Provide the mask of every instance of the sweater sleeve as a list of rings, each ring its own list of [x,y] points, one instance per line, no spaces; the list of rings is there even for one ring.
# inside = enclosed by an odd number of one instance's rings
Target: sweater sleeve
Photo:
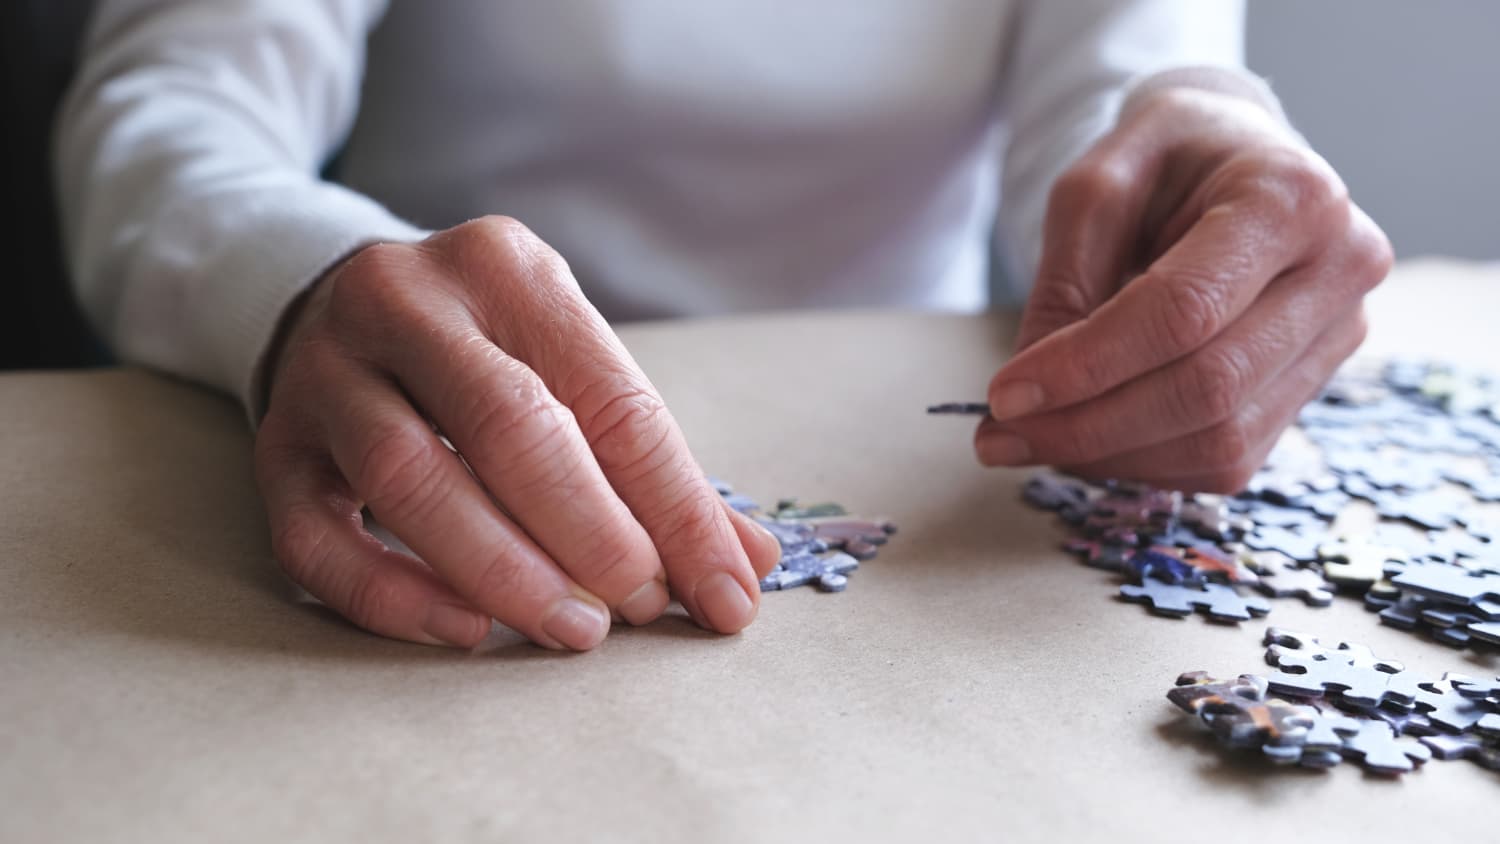
[[[361,246],[383,240],[417,240],[425,234],[365,197],[320,179],[319,170],[350,129],[357,107],[367,33],[384,12],[381,0],[106,0],[98,4],[87,36],[84,60],[58,117],[54,156],[68,263],[78,295],[91,320],[119,356],[232,392],[258,419],[256,371],[286,306],[333,263]]]
[[[1047,201],[1054,180],[1114,124],[1121,105],[1134,83],[1160,71],[1191,66],[1221,67],[1245,79],[1246,89],[1264,93],[1272,110],[1279,108],[1262,83],[1243,69],[1244,8],[1242,0],[1024,0],[1018,4],[1006,61],[1001,108],[1007,138],[1002,167],[1001,207],[998,216],[998,239],[1010,288],[1001,292],[1019,300],[1030,287],[1040,252]]]

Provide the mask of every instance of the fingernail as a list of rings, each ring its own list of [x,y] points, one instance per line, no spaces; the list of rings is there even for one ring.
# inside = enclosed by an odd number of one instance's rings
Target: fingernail
[[[727,572],[716,572],[703,577],[695,587],[693,597],[695,602],[711,627],[721,632],[734,632],[740,630],[751,621],[753,614],[753,602],[737,580]]]
[[[469,609],[447,604],[433,604],[429,609],[422,628],[427,635],[441,642],[462,648],[471,648],[477,638],[482,638],[482,631],[488,629],[489,619]]]
[[[667,589],[661,582],[653,579],[645,583],[618,605],[618,612],[623,619],[633,625],[645,624],[659,617],[666,608],[670,600]]]
[[[601,609],[576,598],[570,597],[557,601],[541,622],[542,631],[564,646],[579,651],[589,650],[598,645],[606,636],[610,623],[608,615]]]
[[[990,399],[990,410],[993,417],[998,420],[1007,420],[1026,415],[1041,407],[1044,401],[1043,391],[1038,384],[1028,381],[1015,381],[1006,383],[993,390]]]
[[[1027,442],[1019,437],[1007,434],[991,434],[979,440],[976,446],[981,462],[991,466],[1010,466],[1023,464],[1030,460],[1032,452]]]

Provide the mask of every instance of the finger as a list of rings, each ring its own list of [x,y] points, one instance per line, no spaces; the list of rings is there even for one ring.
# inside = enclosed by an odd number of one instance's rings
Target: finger
[[[1330,314],[1344,313],[1378,281],[1379,272],[1360,272],[1350,255],[1292,272],[1274,282],[1241,319],[1197,352],[1150,372],[1096,398],[1058,409],[1005,422],[984,419],[976,436],[976,451],[985,465],[1088,463],[1160,442],[1167,442],[1231,418],[1253,397],[1305,354],[1325,328]]]
[[[571,410],[604,475],[649,536],[664,566],[672,591],[698,623],[724,633],[737,632],[754,619],[759,600],[758,582],[747,553],[718,495],[691,454],[684,437],[653,386],[586,298],[557,254],[515,222],[491,221],[472,230],[455,230],[452,248],[508,257],[477,304],[492,340],[534,370],[553,395]],[[517,301],[544,301],[545,314],[515,307]],[[530,295],[516,296],[518,284]]]
[[[631,624],[644,624],[658,617],[669,603],[665,574],[650,536],[610,485],[574,417],[533,370],[489,341],[475,327],[418,336],[389,362],[401,383],[458,449],[490,494],[541,549],[579,584]]]
[[[1202,347],[1243,314],[1272,280],[1294,264],[1307,247],[1305,233],[1287,227],[1292,212],[1283,200],[1264,192],[1248,194],[1208,209],[1182,237],[1146,271],[1082,321],[1065,326],[1022,351],[995,376],[988,393],[993,416],[1008,419],[1073,404],[1098,395]]]
[[[1363,341],[1367,329],[1362,306],[1358,306],[1340,319],[1309,347],[1307,354],[1264,389],[1233,418],[1170,442],[1157,444],[1092,463],[1065,466],[1066,470],[1091,478],[1119,478],[1143,481],[1158,485],[1237,493],[1261,464],[1272,446],[1307,401],[1314,397],[1340,365]]]
[[[776,565],[780,560],[782,552],[780,543],[772,533],[750,517],[737,511],[725,504],[727,512],[742,545],[746,550],[757,579],[764,578]]]
[[[266,447],[264,437],[257,439],[257,476],[269,517],[276,556],[288,576],[329,607],[361,627],[381,635],[414,642],[469,648],[478,644],[491,630],[491,618],[476,610],[416,560],[388,548],[363,528],[359,506],[327,457],[307,450]]]
[[[377,519],[417,553],[446,582],[469,602],[545,647],[586,650],[595,646],[608,634],[609,612],[599,599],[571,580],[530,537],[495,507],[456,454],[450,451],[393,385],[360,368],[350,366],[349,371],[331,374],[326,383],[341,384],[342,390],[327,397],[319,413],[337,467]]]
[[[1016,348],[1023,349],[1063,327],[1083,319],[1114,294],[1124,280],[1134,247],[1140,236],[1140,224],[1153,180],[1140,160],[1111,145],[1095,149],[1058,179],[1050,193],[1043,230],[1043,244],[1034,283],[1022,315]]]

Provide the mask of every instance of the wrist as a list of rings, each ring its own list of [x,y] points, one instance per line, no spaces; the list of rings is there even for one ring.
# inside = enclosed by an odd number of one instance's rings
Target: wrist
[[[272,391],[286,363],[286,351],[299,334],[309,315],[317,309],[311,302],[318,296],[318,292],[327,286],[325,282],[338,273],[359,250],[352,254],[345,256],[296,295],[284,308],[278,319],[270,341],[254,375],[255,395],[261,415],[269,408]]]

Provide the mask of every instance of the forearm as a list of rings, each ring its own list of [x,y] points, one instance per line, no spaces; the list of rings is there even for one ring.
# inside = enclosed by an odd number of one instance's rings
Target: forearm
[[[330,265],[363,243],[422,236],[368,199],[318,179],[318,169],[348,128],[356,106],[364,33],[378,16],[381,4],[353,0],[300,3],[111,2],[100,5],[86,47],[88,54],[61,112],[56,137],[57,174],[68,258],[79,297],[96,326],[121,356],[227,390],[251,402],[253,374],[285,305]]]

